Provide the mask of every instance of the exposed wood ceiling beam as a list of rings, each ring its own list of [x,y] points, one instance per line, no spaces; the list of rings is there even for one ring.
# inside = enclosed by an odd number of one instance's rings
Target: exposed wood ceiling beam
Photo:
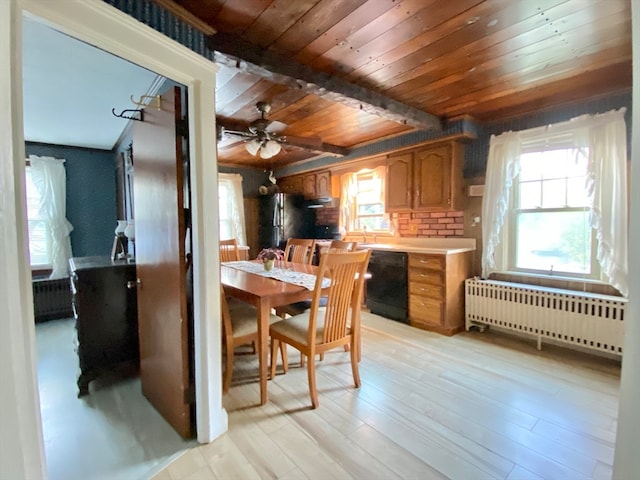
[[[215,52],[215,61],[228,67],[240,69],[246,72],[274,82],[337,102],[395,122],[414,127],[421,130],[433,130],[440,131],[442,127],[440,118],[387,97],[358,85],[353,84],[325,73],[316,71],[291,59],[263,49],[236,36],[221,32],[208,36],[208,47]]]
[[[152,0],[152,1],[172,14],[177,18],[192,26],[192,27],[206,35],[212,35],[216,33],[215,29],[180,5],[171,0]]]
[[[324,142],[320,139],[282,135],[286,140],[285,147],[291,147],[297,150],[305,150],[313,153],[324,154],[341,157],[347,155],[350,151],[348,148]],[[236,131],[248,131],[247,125],[223,119],[217,118],[216,121],[218,132],[218,138],[221,139],[225,136],[223,130]]]

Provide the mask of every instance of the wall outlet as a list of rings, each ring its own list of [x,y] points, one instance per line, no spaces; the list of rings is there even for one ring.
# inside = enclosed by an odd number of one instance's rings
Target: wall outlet
[[[418,229],[417,225],[415,224],[409,224],[408,227],[409,227],[408,230],[410,233],[417,233]]]

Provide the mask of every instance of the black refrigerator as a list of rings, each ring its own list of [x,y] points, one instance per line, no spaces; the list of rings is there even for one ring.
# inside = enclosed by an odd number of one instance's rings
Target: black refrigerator
[[[316,238],[316,212],[314,208],[309,208],[310,204],[302,195],[298,195],[278,193],[273,195],[263,195],[259,197],[259,235],[260,249],[264,248],[277,247],[284,249],[288,238]]]

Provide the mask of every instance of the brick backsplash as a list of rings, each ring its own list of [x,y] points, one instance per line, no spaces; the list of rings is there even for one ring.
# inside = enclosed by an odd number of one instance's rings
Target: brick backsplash
[[[464,237],[464,211],[445,211],[443,212],[410,212],[393,214],[397,221],[399,235],[403,237]],[[324,207],[316,211],[316,224],[339,224],[339,208]]]
[[[400,213],[396,214],[397,223],[400,236],[405,237],[464,237],[464,211],[446,211],[440,212]]]
[[[335,207],[324,207],[316,210],[316,224],[321,225],[337,225],[339,222],[339,208]]]

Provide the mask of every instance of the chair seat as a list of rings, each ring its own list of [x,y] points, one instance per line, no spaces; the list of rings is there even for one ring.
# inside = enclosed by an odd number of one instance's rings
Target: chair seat
[[[310,312],[308,310],[300,314],[288,318],[284,320],[280,320],[278,323],[271,326],[271,330],[285,335],[295,341],[302,344],[306,345],[309,326],[309,320]],[[316,336],[316,343],[321,343],[323,338],[324,320],[325,308],[318,309]]]
[[[308,310],[301,313],[283,320],[278,316],[276,322],[271,323],[271,318],[270,321],[271,329],[277,332],[286,334],[289,337],[306,345],[310,311]],[[322,307],[318,309],[317,324],[317,330],[316,343],[321,343],[322,341],[324,326],[324,316],[326,308]],[[347,323],[347,333],[351,333],[351,325]],[[352,316],[350,307],[348,310],[348,317]]]
[[[231,314],[233,334],[233,336],[237,338],[252,334],[257,332],[257,312],[255,306],[240,301],[229,303],[229,310]],[[270,314],[269,319],[269,324],[271,325],[276,322],[281,321],[281,318],[273,314]]]

